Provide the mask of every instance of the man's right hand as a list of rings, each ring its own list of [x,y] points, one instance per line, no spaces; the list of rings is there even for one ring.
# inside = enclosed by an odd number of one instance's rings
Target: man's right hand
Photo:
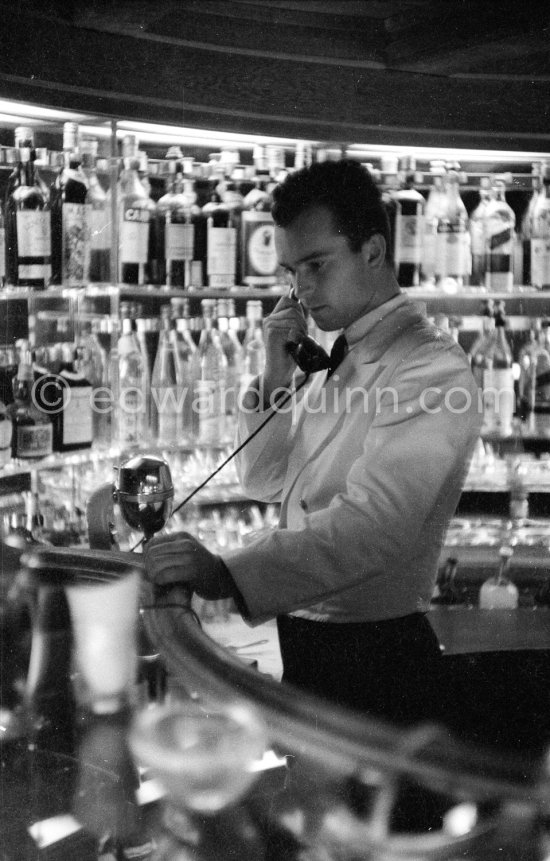
[[[306,319],[300,304],[289,296],[283,296],[277,303],[272,313],[267,316],[264,322],[264,337],[266,348],[266,363],[263,378],[264,402],[268,402],[272,392],[279,387],[284,387],[290,384],[296,365],[287,348],[288,341],[296,342],[300,337],[307,334],[307,326]]]

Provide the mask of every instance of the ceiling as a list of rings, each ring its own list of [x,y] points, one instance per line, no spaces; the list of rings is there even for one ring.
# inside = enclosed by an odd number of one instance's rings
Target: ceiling
[[[1,96],[125,118],[330,141],[409,142],[435,145],[549,149],[550,12],[547,0],[484,2],[477,0],[340,0],[261,0],[29,0],[7,4],[0,2],[3,24],[0,81]]]

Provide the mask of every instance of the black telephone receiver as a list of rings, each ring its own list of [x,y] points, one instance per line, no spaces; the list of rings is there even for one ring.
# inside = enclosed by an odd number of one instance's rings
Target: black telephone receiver
[[[287,342],[286,348],[300,369],[302,371],[308,375],[319,371],[328,369],[330,366],[330,358],[326,351],[312,338],[308,335],[304,335],[295,340]],[[292,287],[288,295],[302,307]]]

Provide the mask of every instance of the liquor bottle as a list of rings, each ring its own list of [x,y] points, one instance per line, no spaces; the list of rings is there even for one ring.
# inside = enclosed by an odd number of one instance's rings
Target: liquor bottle
[[[84,287],[88,285],[90,278],[91,252],[91,205],[88,201],[88,181],[81,165],[81,156],[77,153],[72,153],[69,160],[69,169],[67,173],[62,202],[62,284],[67,287]]]
[[[164,235],[160,236],[157,228],[159,223],[156,217],[156,193],[160,182],[162,190],[160,194],[165,192],[164,179],[160,177],[151,179],[149,171],[148,155],[142,150],[137,150],[137,158],[139,162],[138,175],[144,189],[152,207],[149,228],[149,236],[147,253],[146,280],[148,284],[159,285],[163,284],[164,246]]]
[[[203,211],[206,217],[207,229],[207,274],[208,286],[212,288],[230,288],[235,286],[237,269],[237,210],[232,210],[223,202],[218,192],[213,192],[208,203],[204,204]]]
[[[118,444],[124,449],[130,449],[139,446],[146,438],[146,378],[145,361],[133,330],[131,318],[125,317],[122,321],[122,330],[117,346],[118,375],[116,436]]]
[[[16,168],[9,181],[6,203],[6,248],[7,280],[13,286],[30,287],[36,289],[45,289],[50,283],[52,271],[51,258],[52,249],[49,196],[35,169],[36,152],[32,147],[22,146],[18,150],[18,160]]]
[[[157,353],[159,340],[159,322],[156,318],[144,317],[138,317],[135,322],[135,337],[143,358],[145,381],[145,431],[148,439],[152,441],[158,436],[158,419],[155,402],[153,400],[151,391],[153,367]]]
[[[533,206],[531,233],[531,284],[538,289],[550,289],[550,165],[545,165],[542,174],[542,188]]]
[[[263,309],[261,301],[255,300],[249,300],[246,304],[246,312],[247,326],[243,342],[243,372],[241,378],[242,391],[246,390],[254,378],[261,376],[264,370],[266,356],[262,325],[263,321]]]
[[[207,445],[217,445],[226,439],[225,401],[227,385],[227,360],[220,342],[219,334],[215,326],[216,301],[209,299],[201,302],[203,318],[203,326],[200,337],[199,346],[200,377],[197,384],[197,397],[195,406],[198,410],[199,431],[198,442]]]
[[[469,226],[471,241],[472,269],[470,281],[471,286],[485,286],[487,266],[487,210],[491,196],[491,182],[489,177],[481,177],[479,191],[480,201],[470,214]]]
[[[179,413],[179,437],[183,443],[191,444],[197,440],[199,428],[197,412],[193,408],[195,389],[200,376],[199,352],[191,333],[189,316],[184,312],[176,318],[176,338],[175,338],[181,390],[181,409]]]
[[[531,285],[531,240],[533,233],[533,222],[534,212],[542,187],[542,180],[541,176],[543,167],[543,162],[533,162],[531,180],[533,191],[521,221],[520,229],[517,238],[517,276],[515,276],[515,283],[526,285]]]
[[[91,399],[92,409],[93,437],[94,445],[101,445],[110,444],[110,413],[112,409],[112,395],[109,384],[108,375],[108,356],[99,338],[99,329],[100,323],[98,319],[93,319],[89,324],[84,323],[77,344],[75,352],[75,369],[84,379],[88,380],[92,387]]]
[[[88,187],[86,202],[90,208],[88,212],[89,218],[90,242],[91,247],[89,277],[90,281],[107,283],[111,281],[110,274],[111,244],[112,240],[111,223],[110,200],[100,181],[97,170],[97,140],[85,139],[81,142],[82,164],[82,169],[87,177]]]
[[[4,207],[0,202],[0,288],[4,287],[6,280],[6,237],[5,224]]]
[[[401,168],[401,188],[394,192],[393,197],[396,205],[395,220],[394,260],[396,273],[399,284],[404,287],[419,286],[422,255],[422,248],[424,232],[424,214],[426,201],[414,186],[415,180],[415,163],[413,159],[404,159]]]
[[[6,406],[0,399],[0,470],[10,462],[11,456],[12,424],[8,415]]]
[[[140,162],[135,158],[125,159],[125,168],[121,176],[119,184],[119,280],[123,283],[137,284],[143,286],[149,279],[149,259],[150,227],[156,208],[155,204],[145,190],[138,173]]]
[[[188,288],[191,284],[192,263],[195,258],[195,248],[197,224],[205,220],[196,202],[197,197],[192,180],[184,180],[182,164],[177,162],[170,165],[174,172],[169,191],[157,201],[157,219],[159,236],[164,248],[163,276],[166,286]]]
[[[531,321],[528,341],[520,349],[518,357],[519,372],[518,387],[518,413],[523,420],[532,420],[533,414],[537,406],[537,378],[542,377],[550,371],[550,355],[545,344],[546,338],[542,330],[547,327],[547,322],[536,319]]]
[[[12,423],[12,435],[11,452],[12,458],[29,461],[42,458],[51,454],[53,449],[53,427],[48,415],[38,407],[33,396],[34,376],[31,353],[24,351],[21,356],[13,388],[14,402],[7,407],[7,411]]]
[[[157,435],[156,442],[160,445],[172,446],[177,444],[179,440],[180,423],[179,416],[181,407],[180,402],[182,388],[179,373],[179,365],[174,334],[169,313],[162,313],[162,323],[155,360],[152,371],[151,386],[151,394],[157,418]]]
[[[238,337],[233,321],[235,321],[233,300],[218,300],[217,309],[217,318],[220,341],[227,360],[227,382],[226,415],[227,424],[226,431],[228,436],[232,437],[236,426],[237,405],[241,379],[243,371],[243,348]]]
[[[56,392],[54,396],[57,405],[52,413],[53,435],[53,445],[54,451],[64,452],[91,447],[93,440],[93,389],[92,384],[75,366],[75,350],[72,344],[64,347],[63,358],[58,374],[52,379],[54,383]]]
[[[435,283],[436,273],[437,229],[438,221],[442,214],[445,198],[442,174],[434,174],[432,184],[426,202],[424,214],[424,228],[421,273],[423,282]]]
[[[77,249],[84,239],[83,250],[87,257],[88,270],[89,272],[89,227],[86,215],[87,211],[80,208],[86,206],[87,183],[84,174],[77,178],[74,173],[83,174],[80,170],[79,141],[79,124],[72,122],[65,122],[63,128],[63,150],[59,157],[59,165],[58,172],[50,188],[51,212],[52,268],[51,284],[58,285],[64,283],[64,277],[69,276],[69,282],[66,286],[82,286],[84,282],[82,274],[75,285],[70,281],[79,273],[71,271],[71,252]],[[81,264],[77,254],[75,266],[75,271]],[[67,183],[71,184],[67,197]]]
[[[267,189],[270,176],[266,173],[261,173],[256,176],[255,187],[245,196],[241,216],[241,250],[240,254],[242,275],[241,279],[242,283],[253,286],[265,287],[277,284],[278,263],[274,241],[274,224],[271,212],[271,196]]]
[[[486,243],[487,255],[486,287],[491,290],[512,292],[513,288],[513,251],[515,243],[515,216],[514,212],[505,199],[505,184],[504,180],[496,178],[493,183],[493,193],[488,205],[486,213],[487,245]]]
[[[459,184],[460,180],[459,173],[454,169],[450,169],[447,173],[445,185],[445,200],[443,209],[438,221],[436,247],[436,282],[444,288],[455,288],[464,286],[467,282],[471,266],[470,238],[467,211],[460,194]]]
[[[13,402],[13,382],[16,375],[18,366],[15,348],[10,346],[0,347],[0,400],[7,406]]]
[[[483,418],[482,433],[496,434],[500,436],[509,436],[512,432],[512,424],[515,406],[514,374],[512,352],[506,336],[506,320],[502,308],[497,308],[495,312],[495,322],[496,336],[490,343],[485,353],[485,365],[483,373]]]

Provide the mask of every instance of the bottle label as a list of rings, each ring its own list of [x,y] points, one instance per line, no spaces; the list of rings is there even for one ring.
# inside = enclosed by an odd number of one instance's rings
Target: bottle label
[[[244,252],[243,257],[243,283],[248,284],[273,284],[276,280],[275,275],[277,271],[278,265],[274,239],[274,222],[270,213],[261,211],[243,212],[242,217],[243,243]]]
[[[470,236],[463,222],[440,221],[438,225],[437,236],[438,251],[437,258],[439,274],[443,277],[463,277],[469,274],[471,262],[470,245]]]
[[[89,204],[69,203],[64,203],[62,209],[63,284],[69,287],[86,285],[89,279],[90,261],[90,237],[89,214],[91,208]]]
[[[52,453],[53,443],[53,427],[51,423],[46,423],[38,425],[19,425],[16,429],[16,435],[15,456],[18,458],[35,458],[48,456]]]
[[[18,258],[37,258],[42,257],[49,258],[51,254],[51,228],[49,211],[27,210],[16,212]]]
[[[396,227],[395,252],[396,262],[401,263],[411,263],[416,265],[421,262],[422,250],[423,220],[423,216],[413,215],[402,215],[399,211],[396,218]]]
[[[148,257],[148,247],[150,214],[149,210],[145,210],[129,208],[123,212],[120,233],[120,254],[121,262],[131,263],[146,264]]]
[[[511,434],[512,422],[515,406],[514,376],[512,368],[498,369],[484,369],[483,376],[483,407],[484,411],[483,422],[483,431],[505,435]]]
[[[531,283],[535,286],[540,287],[550,284],[550,237],[546,239],[542,238],[531,238]]]
[[[236,229],[232,227],[214,227],[209,225],[207,236],[207,267],[209,286],[214,288],[234,286],[236,274]]]
[[[503,229],[496,232],[491,232],[489,227],[488,243],[489,253],[495,253],[505,255],[511,255],[513,250],[514,231],[510,228]]]
[[[18,280],[41,280],[48,281],[51,277],[51,264],[26,264],[24,265],[18,265]]]
[[[110,223],[106,209],[102,208],[92,208],[90,214],[90,223],[91,243],[93,250],[110,250],[111,244],[111,236]]]
[[[165,256],[167,260],[192,260],[194,247],[194,224],[174,224],[170,223],[166,225],[165,236]]]
[[[62,436],[62,445],[84,445],[92,443],[93,437],[92,386],[77,386],[68,388],[63,387]]]

